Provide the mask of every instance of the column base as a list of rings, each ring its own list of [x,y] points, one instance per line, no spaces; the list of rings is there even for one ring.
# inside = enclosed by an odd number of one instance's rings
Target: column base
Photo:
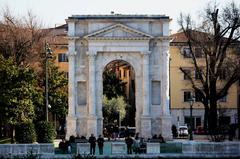
[[[145,138],[150,138],[152,137],[152,133],[151,131],[152,127],[151,122],[151,117],[149,116],[142,116],[141,119],[141,130],[140,135]]]
[[[92,135],[90,134],[94,134],[95,136],[95,138],[98,134],[96,133],[98,133],[97,128],[97,117],[95,116],[90,116],[88,117],[87,126],[87,135],[88,137]]]
[[[168,116],[162,116],[161,119],[161,133],[165,140],[170,140],[174,139],[172,137],[172,132],[171,128],[172,124],[171,120],[171,116],[170,115]]]
[[[68,140],[70,136],[74,135],[75,137],[76,135],[76,122],[77,118],[75,117],[68,116],[66,119],[66,125],[67,129],[65,138]]]

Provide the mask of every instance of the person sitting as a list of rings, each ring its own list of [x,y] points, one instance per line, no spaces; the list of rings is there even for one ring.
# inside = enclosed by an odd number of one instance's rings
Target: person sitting
[[[160,143],[165,143],[165,141],[162,135],[160,133],[158,137]]]

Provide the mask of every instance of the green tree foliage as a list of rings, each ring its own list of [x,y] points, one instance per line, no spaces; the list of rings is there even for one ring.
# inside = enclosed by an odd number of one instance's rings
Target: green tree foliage
[[[124,97],[120,96],[119,96],[116,98],[108,99],[105,95],[103,98],[103,109],[104,123],[113,124],[114,122],[114,120],[118,120],[119,116],[119,112],[120,114],[120,119],[121,121],[125,118],[126,114],[126,110],[127,104],[124,100]]]
[[[35,89],[36,85],[36,76],[33,70],[30,68],[24,66],[20,66],[16,65],[12,58],[8,58],[10,59],[5,59],[1,54],[0,56],[0,88],[1,86],[0,92],[1,96],[0,97],[0,110],[2,117],[5,122],[6,123],[11,125],[14,126],[18,123],[27,122],[31,122],[34,117],[35,113],[34,112],[34,107],[32,99],[37,93]]]
[[[15,135],[16,142],[21,143],[31,143],[36,142],[36,134],[34,124],[32,122],[28,122],[26,123],[21,123],[17,124],[16,129],[16,137]]]
[[[43,121],[41,121],[36,124],[37,142],[42,143],[53,143],[55,136],[56,136],[55,131],[52,124],[49,122]]]
[[[60,71],[59,71],[58,67],[55,66],[53,62],[50,62],[49,65],[49,102],[51,106],[51,107],[50,111],[55,114],[56,114],[58,118],[63,118],[67,114],[68,104],[68,81],[66,77],[65,76],[64,72]]]
[[[124,87],[125,87],[125,83],[120,80],[122,79],[117,78],[116,73],[114,71],[110,70],[105,70],[103,73],[103,94],[109,99],[110,99],[114,97],[116,98],[118,96],[125,96]]]
[[[52,58],[54,59],[48,59],[48,77],[49,103],[51,107],[49,110],[51,113],[55,114],[58,119],[63,120],[65,117],[67,113],[68,105],[68,91],[67,87],[68,85],[68,81],[66,77],[65,76],[64,72],[60,71],[59,71],[58,67],[54,65],[54,60],[56,59]],[[42,89],[39,89],[40,95],[38,93],[40,100],[41,101],[36,101],[36,105],[38,105],[35,110],[37,112],[37,120],[44,120],[45,118],[45,71],[44,71],[42,71],[38,78],[39,86]],[[45,70],[45,61],[43,61],[43,66],[44,70]]]

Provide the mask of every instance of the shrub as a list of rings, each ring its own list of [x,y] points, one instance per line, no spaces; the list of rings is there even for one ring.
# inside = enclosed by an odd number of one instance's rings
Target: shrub
[[[30,122],[26,123],[21,123],[16,126],[16,133],[15,138],[18,143],[32,143],[36,141],[36,134],[34,126],[34,124]]]
[[[36,126],[37,138],[37,142],[42,143],[53,143],[53,141],[56,135],[55,131],[51,123],[49,122],[43,121],[41,121],[37,123]]]

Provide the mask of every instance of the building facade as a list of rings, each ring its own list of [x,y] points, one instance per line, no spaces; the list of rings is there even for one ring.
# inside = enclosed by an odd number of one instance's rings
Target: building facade
[[[155,15],[151,16],[145,15],[92,15],[88,16],[80,15],[72,16],[67,19],[68,27],[68,36],[69,88],[69,108],[67,120],[67,138],[71,135],[79,135],[90,136],[92,133],[96,135],[102,134],[103,126],[102,103],[103,87],[103,82],[102,77],[103,71],[106,65],[116,60],[124,61],[128,63],[133,67],[135,74],[135,89],[136,109],[135,122],[136,130],[142,137],[151,137],[152,135],[161,133],[167,139],[171,138],[171,120],[169,106],[169,27],[169,17],[161,15]]]
[[[190,55],[189,48],[187,44],[187,40],[183,32],[181,32],[171,35],[172,40],[170,44],[170,57],[171,55],[170,64],[170,89],[171,107],[172,123],[177,126],[186,125],[190,125],[190,105],[189,98],[194,97],[192,113],[193,117],[193,126],[195,130],[199,126],[203,126],[204,122],[204,107],[197,95],[193,90],[191,86],[190,80],[184,75],[180,69],[181,67],[188,71],[191,76],[196,80],[199,79],[195,71],[192,63],[192,59]],[[226,125],[237,123],[237,109],[238,99],[237,94],[238,96],[238,83],[236,83],[231,86],[227,96],[218,101],[218,105],[219,109],[218,110],[219,117],[220,117],[219,121]],[[198,63],[204,67],[204,59],[201,53],[201,48],[194,48],[196,58],[197,56]],[[220,78],[224,81],[226,74],[222,74]]]

